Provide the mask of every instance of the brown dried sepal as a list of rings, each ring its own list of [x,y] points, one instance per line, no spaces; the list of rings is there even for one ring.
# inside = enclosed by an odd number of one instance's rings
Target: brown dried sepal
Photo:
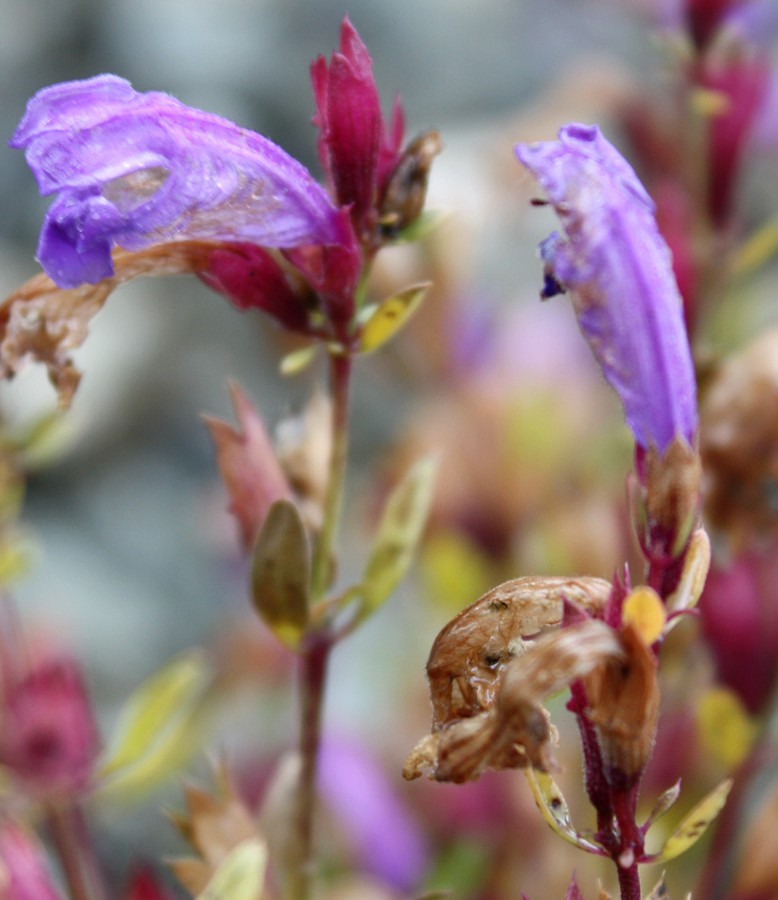
[[[187,810],[185,814],[172,814],[171,819],[182,836],[196,852],[198,858],[179,858],[167,862],[174,874],[183,887],[194,896],[199,896],[205,888],[219,866],[232,850],[247,840],[258,838],[258,831],[251,814],[241,799],[235,794],[225,767],[220,767],[217,773],[217,791],[214,795],[191,785],[184,789]]]
[[[5,378],[14,377],[28,362],[37,361],[46,365],[50,379],[57,391],[60,408],[69,408],[81,376],[70,356],[86,339],[90,320],[102,307],[113,290],[121,284],[143,275],[169,275],[201,271],[206,268],[210,255],[218,245],[212,242],[184,241],[152,247],[139,252],[117,251],[113,254],[115,275],[94,285],[86,284],[70,290],[59,289],[47,276],[40,274],[27,281],[0,305],[0,375]]]
[[[433,732],[452,721],[477,714],[493,705],[499,683],[506,665],[515,657],[521,655],[541,632],[562,623],[563,598],[593,614],[603,609],[612,587],[606,580],[592,577],[520,577],[497,586],[461,612],[441,630],[432,647],[427,666],[433,709]]]
[[[609,782],[627,789],[632,786],[643,771],[654,745],[660,706],[660,695],[656,657],[631,624],[625,624],[619,632],[622,655],[595,670],[583,679],[589,704],[588,715],[595,727]]]
[[[646,454],[645,502],[649,528],[654,534],[658,531],[666,545],[666,550],[674,556],[680,556],[699,517],[701,490],[701,464],[699,454],[683,438],[676,438],[662,455],[652,445]]]
[[[476,779],[487,769],[521,768],[530,765],[542,771],[549,771],[555,767],[551,749],[557,735],[542,704],[546,698],[605,663],[623,659],[622,645],[615,631],[600,620],[586,619],[574,625],[544,635],[506,666],[491,696],[492,706],[478,714],[453,719],[445,723],[419,742],[407,759],[402,773],[409,781],[424,773],[439,781],[461,782]]]

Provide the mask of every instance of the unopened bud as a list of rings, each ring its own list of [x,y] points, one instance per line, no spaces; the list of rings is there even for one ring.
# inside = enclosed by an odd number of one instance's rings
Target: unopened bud
[[[428,177],[433,159],[443,150],[440,135],[435,129],[423,133],[410,142],[404,151],[395,170],[390,177],[379,208],[379,223],[382,236],[386,239],[392,239],[417,219],[423,210],[426,197]]]

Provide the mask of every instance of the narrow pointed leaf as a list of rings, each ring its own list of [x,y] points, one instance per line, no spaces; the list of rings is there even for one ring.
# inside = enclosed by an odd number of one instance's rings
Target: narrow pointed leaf
[[[661,852],[648,857],[645,862],[653,863],[670,861],[680,855],[696,843],[723,807],[732,786],[732,780],[728,779],[722,782],[699,803],[692,810],[681,822],[668,839]]]
[[[371,352],[377,349],[387,342],[409,319],[421,303],[431,283],[427,282],[409,287],[402,291],[382,301],[377,306],[364,324],[359,343],[359,351],[365,353]]]
[[[560,790],[551,776],[530,766],[523,770],[528,782],[537,806],[548,825],[560,836],[565,840],[578,848],[590,853],[601,854],[600,847],[578,834],[572,824],[567,804]]]
[[[643,828],[644,832],[648,830],[652,825],[672,807],[678,798],[680,793],[681,783],[679,779],[674,785],[662,793],[656,802]]]
[[[583,895],[577,883],[577,880],[574,874],[567,890],[565,900],[584,900]]]
[[[710,540],[704,529],[699,528],[692,534],[685,558],[680,580],[676,589],[667,601],[667,608],[672,614],[693,609],[697,604],[702,593],[710,566],[711,554]],[[676,615],[669,623],[670,628],[681,619]]]
[[[437,467],[436,460],[430,456],[417,462],[409,471],[390,496],[383,513],[370,557],[367,564],[361,588],[364,603],[357,619],[362,620],[382,605],[394,591],[409,569],[425,526],[432,497]]]
[[[195,737],[202,729],[202,701],[211,679],[211,669],[202,652],[194,651],[179,656],[139,687],[125,704],[99,769],[100,793],[116,793],[145,792],[160,783],[198,751],[200,743]]]
[[[240,844],[228,854],[220,865],[204,890],[197,896],[196,900],[260,900],[264,883],[268,855],[265,843],[258,839],[250,839]]]
[[[315,343],[290,352],[281,360],[279,368],[282,375],[287,376],[297,375],[306,369],[314,360],[318,351],[318,347]]]
[[[254,605],[261,617],[280,641],[291,649],[296,649],[309,621],[310,562],[307,535],[300,515],[293,503],[283,499],[277,501],[271,506],[260,532],[253,552],[251,571],[251,594]]]

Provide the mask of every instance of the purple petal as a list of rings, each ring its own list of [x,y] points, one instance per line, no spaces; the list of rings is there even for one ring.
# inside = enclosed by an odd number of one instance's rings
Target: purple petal
[[[628,423],[638,444],[647,449],[653,443],[662,453],[677,435],[692,443],[697,425],[695,377],[682,312],[682,303],[672,270],[670,253],[655,221],[653,203],[630,166],[595,126],[572,124],[560,129],[558,141],[517,145],[515,154],[539,181],[560,218],[565,235],[554,234],[540,246],[545,268],[545,296],[570,288],[580,327],[606,377],[620,396]]]
[[[287,248],[310,244],[339,244],[344,238],[336,207],[308,170],[268,139],[212,114],[187,107],[165,93],[137,93],[127,81],[109,74],[87,80],[65,83],[46,88],[33,97],[10,145],[24,149],[42,194],[60,193],[47,215],[38,250],[41,265],[60,287],[71,288],[86,282],[94,283],[112,274],[111,249],[114,244],[133,251],[173,240],[208,239],[249,242],[264,246]]]
[[[365,748],[354,742],[329,738],[323,742],[319,759],[319,780],[321,792],[326,804],[337,817],[339,826],[356,852],[363,869],[403,891],[409,890],[419,881],[426,867],[427,856],[421,831],[393,789],[389,780]]]

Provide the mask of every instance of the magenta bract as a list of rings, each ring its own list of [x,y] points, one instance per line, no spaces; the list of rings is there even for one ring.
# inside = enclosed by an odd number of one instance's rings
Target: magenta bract
[[[560,129],[558,141],[517,145],[515,154],[539,181],[560,218],[565,234],[554,233],[540,245],[545,267],[544,297],[570,289],[580,327],[606,377],[623,402],[627,422],[638,444],[645,449],[653,445],[662,453],[677,436],[692,444],[697,427],[696,386],[690,351],[682,315],[682,305],[667,246],[658,229],[651,200],[631,167],[595,126],[571,124]]]
[[[38,247],[39,260],[52,279],[63,289],[96,282],[112,275],[111,248],[116,245],[128,250],[140,250],[155,244],[186,239],[216,239],[283,248],[312,244],[339,244],[344,238],[342,221],[334,204],[306,168],[269,140],[217,116],[190,108],[162,92],[137,93],[127,81],[110,74],[86,80],[59,84],[43,89],[31,99],[10,146],[24,149],[43,195],[59,193],[47,215]]]
[[[320,55],[311,66],[311,77],[317,110],[314,122],[320,129],[319,156],[339,203],[350,208],[351,218],[357,235],[361,237],[372,227],[371,216],[386,179],[397,164],[404,131],[402,109],[399,103],[395,105],[389,131],[385,129],[380,106],[380,98],[372,70],[372,60],[357,31],[346,16],[341,26],[340,49],[333,54],[329,63]]]

